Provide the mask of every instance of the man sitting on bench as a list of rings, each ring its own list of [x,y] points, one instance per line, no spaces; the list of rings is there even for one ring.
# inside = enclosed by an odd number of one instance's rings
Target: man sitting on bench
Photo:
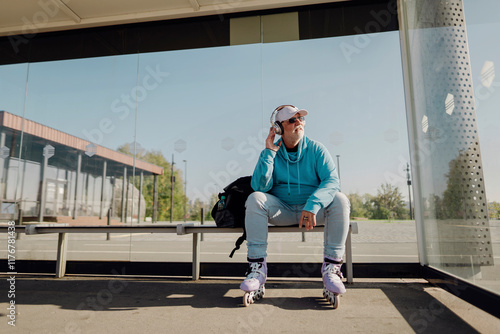
[[[266,262],[267,252],[268,223],[275,225],[299,225],[299,228],[312,229],[317,225],[325,225],[324,234],[324,262],[321,268],[325,289],[336,295],[346,292],[342,279],[341,268],[349,226],[350,203],[347,197],[339,191],[339,180],[335,165],[331,156],[324,145],[304,136],[305,116],[309,113],[290,105],[282,105],[275,109],[271,117],[272,126],[266,141],[266,147],[261,153],[253,174],[251,184],[255,191],[247,198],[245,219],[249,266],[246,279],[239,285],[242,290],[249,292],[261,289],[267,279],[267,266]],[[281,139],[274,143],[276,134],[281,135]]]

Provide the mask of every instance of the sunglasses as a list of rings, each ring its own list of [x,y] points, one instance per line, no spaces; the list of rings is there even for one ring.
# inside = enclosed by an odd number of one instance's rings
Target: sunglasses
[[[299,121],[303,122],[305,121],[305,117],[304,116],[301,116],[297,117],[293,117],[287,120],[290,124],[294,124],[297,120],[301,120]],[[283,121],[282,123],[285,122],[287,121]]]

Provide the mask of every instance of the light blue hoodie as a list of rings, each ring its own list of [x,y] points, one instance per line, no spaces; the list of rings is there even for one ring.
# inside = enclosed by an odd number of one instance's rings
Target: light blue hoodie
[[[339,189],[339,180],[335,165],[331,156],[324,145],[304,136],[299,144],[297,152],[287,152],[284,143],[280,147],[277,153],[269,149],[264,149],[261,153],[252,177],[251,186],[256,191],[267,192],[278,197],[289,205],[305,205],[303,209],[316,214],[320,209],[330,205]],[[276,145],[282,140],[280,138]]]

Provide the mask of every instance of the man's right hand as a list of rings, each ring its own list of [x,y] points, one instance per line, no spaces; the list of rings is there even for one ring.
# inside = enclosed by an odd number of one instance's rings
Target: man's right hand
[[[276,131],[274,127],[271,127],[269,133],[268,137],[266,139],[266,148],[272,150],[276,152],[278,151],[282,143],[282,141],[279,142],[278,145],[275,145],[274,142]]]

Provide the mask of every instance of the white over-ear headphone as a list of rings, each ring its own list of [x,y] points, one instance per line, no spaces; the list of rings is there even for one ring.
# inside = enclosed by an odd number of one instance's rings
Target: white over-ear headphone
[[[282,105],[278,107],[273,111],[273,112],[270,119],[271,126],[275,129],[275,133],[278,135],[282,135],[284,131],[283,124],[282,126],[281,122],[275,120],[275,116],[279,110],[280,110],[287,105]]]

